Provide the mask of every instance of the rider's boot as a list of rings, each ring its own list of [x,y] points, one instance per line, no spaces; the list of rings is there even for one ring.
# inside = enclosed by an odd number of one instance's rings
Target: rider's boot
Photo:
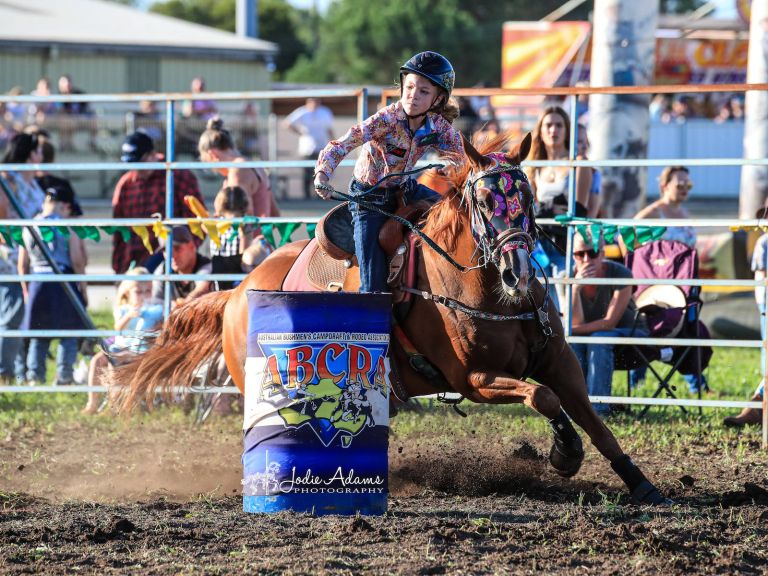
[[[582,441],[565,412],[561,409],[559,415],[554,419],[548,421],[554,433],[554,441],[550,453],[550,462],[560,476],[571,477],[577,473],[584,459],[584,453]]]
[[[634,463],[629,456],[626,454],[611,462],[611,467],[624,482],[630,491],[630,503],[637,505],[673,505],[673,501],[663,496],[657,488],[647,479],[643,473]]]

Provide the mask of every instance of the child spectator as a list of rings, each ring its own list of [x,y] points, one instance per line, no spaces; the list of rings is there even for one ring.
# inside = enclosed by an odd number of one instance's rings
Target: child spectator
[[[249,272],[264,260],[271,253],[271,248],[262,235],[256,235],[252,225],[243,224],[226,232],[220,239],[221,246],[217,247],[215,243],[211,243],[211,255],[212,273],[217,274],[231,274]],[[249,198],[244,189],[238,186],[222,188],[217,195],[214,201],[215,216],[226,218],[241,218],[249,212]],[[235,287],[240,282],[226,281],[217,281],[218,290],[225,290]]]
[[[116,336],[107,351],[100,351],[93,356],[89,367],[88,386],[97,386],[103,382],[104,371],[108,369],[110,356],[117,364],[147,350],[153,338],[153,332],[160,330],[163,320],[162,304],[152,300],[152,282],[127,279],[122,281],[118,287],[113,313],[115,330],[131,330],[133,334]],[[82,412],[86,414],[95,414],[100,408],[100,393],[89,391],[87,403]],[[131,275],[146,275],[150,272],[144,267],[136,267],[125,273]]]
[[[21,284],[26,308],[21,326],[22,330],[61,329],[74,330],[86,327],[75,306],[69,299],[60,283],[34,281]],[[84,274],[87,258],[84,242],[75,234],[66,235],[57,227],[52,229],[51,240],[43,240],[61,272],[67,274]],[[55,274],[53,269],[27,227],[23,233],[25,247],[19,249],[18,271],[19,275],[33,274]],[[52,338],[38,337],[30,339],[26,362],[26,381],[32,386],[46,381],[46,360]],[[57,220],[71,217],[75,198],[67,188],[48,188],[42,209],[36,220]],[[73,383],[73,372],[78,350],[78,339],[73,337],[60,338],[56,364],[56,385]],[[78,287],[76,283],[69,283],[82,304],[86,306],[85,283]]]

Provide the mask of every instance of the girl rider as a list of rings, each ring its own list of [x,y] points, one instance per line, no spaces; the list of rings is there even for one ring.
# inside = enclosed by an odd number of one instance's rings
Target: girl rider
[[[427,51],[415,55],[400,68],[401,97],[399,101],[381,110],[363,122],[353,127],[340,139],[329,142],[319,155],[315,171],[316,192],[324,199],[330,198],[330,192],[317,186],[327,183],[338,165],[350,151],[362,145],[363,149],[356,163],[350,187],[350,195],[361,196],[383,177],[393,173],[410,171],[421,157],[430,150],[439,151],[456,159],[465,157],[460,133],[450,125],[458,115],[458,105],[449,99],[455,82],[455,73],[449,61],[440,54]],[[386,292],[387,265],[386,256],[378,243],[378,234],[387,216],[362,208],[356,202],[349,202],[349,209],[352,215],[355,250],[360,270],[361,292]],[[396,207],[396,190],[402,187],[408,203],[423,199],[439,200],[440,194],[410,178],[394,177],[387,180],[384,185],[364,197],[365,201],[390,212]]]

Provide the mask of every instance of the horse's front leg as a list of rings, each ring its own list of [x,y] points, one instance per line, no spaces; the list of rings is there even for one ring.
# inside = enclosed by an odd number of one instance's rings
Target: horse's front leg
[[[469,374],[467,379],[470,391],[466,396],[469,400],[479,403],[507,404],[512,403],[523,403],[550,419],[556,418],[560,412],[560,401],[557,396],[550,388],[541,385],[512,378],[509,374],[501,371],[474,371]]]
[[[481,403],[523,403],[547,418],[554,433],[554,441],[550,453],[550,462],[559,475],[566,477],[574,476],[578,471],[584,458],[584,453],[581,439],[573,427],[567,415],[563,412],[558,396],[547,386],[513,378],[506,373],[498,371],[472,371],[467,378],[471,392],[466,396],[470,400]]]

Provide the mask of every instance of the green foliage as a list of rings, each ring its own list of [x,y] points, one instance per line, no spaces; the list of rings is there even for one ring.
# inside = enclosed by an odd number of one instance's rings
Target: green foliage
[[[450,59],[457,71],[458,86],[467,86],[483,80],[498,84],[500,80],[502,22],[509,20],[537,20],[561,5],[559,0],[544,0],[534,3],[523,0],[492,1],[488,0],[394,0],[384,3],[373,3],[362,0],[338,0],[331,4],[320,28],[318,47],[311,58],[298,59],[296,66],[286,76],[295,81],[320,81],[358,84],[363,83],[391,84],[396,80],[399,65],[414,53],[428,49],[440,52]],[[586,7],[568,17],[577,19],[586,17]]]
[[[307,46],[300,36],[299,30],[303,22],[307,21],[308,13],[295,9],[284,0],[259,0],[257,5],[259,21],[258,34],[260,39],[267,40],[276,43],[280,50],[275,62],[278,74],[292,67],[298,58],[307,52]],[[150,11],[160,14],[232,32],[236,31],[236,0],[165,0],[151,5]]]

